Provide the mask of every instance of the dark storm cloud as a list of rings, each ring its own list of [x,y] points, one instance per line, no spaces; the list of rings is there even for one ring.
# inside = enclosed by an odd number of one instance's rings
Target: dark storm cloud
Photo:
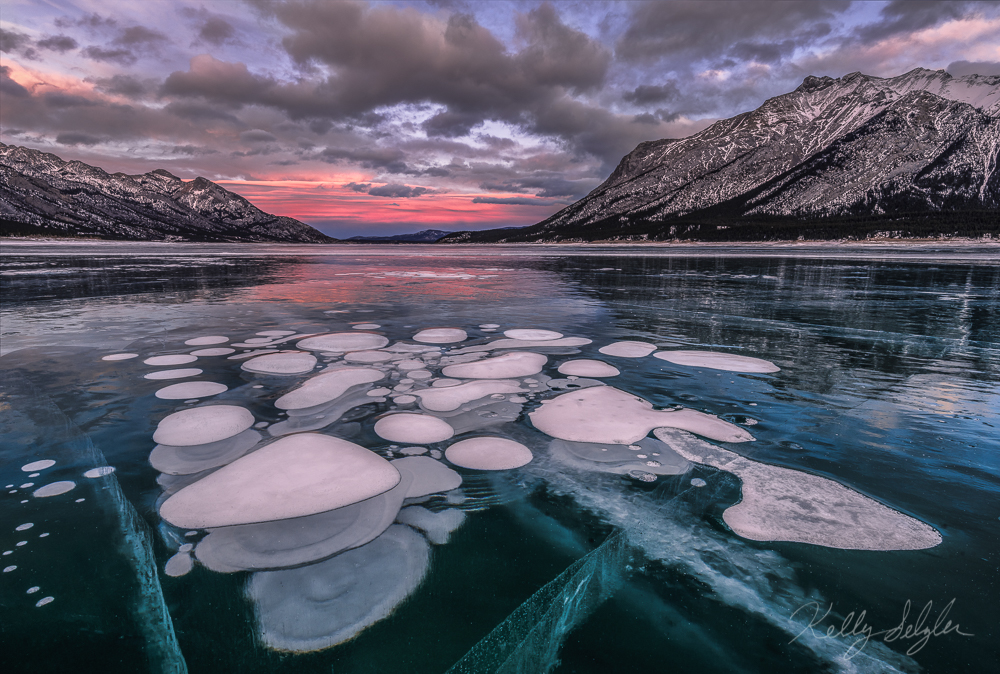
[[[567,180],[560,175],[526,175],[507,180],[503,182],[484,182],[480,184],[481,188],[490,191],[511,192],[520,193],[533,192],[539,197],[579,197],[584,195],[592,189],[593,185]]]
[[[213,16],[207,19],[202,25],[198,34],[199,39],[207,43],[219,46],[234,38],[235,34],[235,28],[228,22],[220,17]]]
[[[948,65],[946,71],[954,77],[961,77],[974,74],[985,76],[992,76],[1000,75],[1000,62],[983,62],[955,61]]]
[[[643,105],[673,100],[680,96],[680,91],[676,82],[672,81],[661,85],[640,85],[630,92],[626,92],[623,96],[623,100],[639,105]]]
[[[214,121],[221,121],[235,127],[246,127],[245,123],[233,114],[208,105],[190,102],[171,102],[164,107],[164,111],[179,118],[199,123],[206,123]]]
[[[36,46],[40,48],[63,53],[77,48],[79,45],[77,41],[71,37],[64,35],[49,36],[37,42]]]
[[[945,21],[961,18],[969,13],[975,6],[984,3],[968,2],[952,0],[894,0],[881,9],[879,21],[858,28],[857,35],[862,41],[873,41],[903,33],[910,33],[935,26]]]
[[[73,146],[80,145],[92,146],[102,142],[102,138],[82,132],[65,132],[57,134],[56,142],[63,145]]]
[[[240,139],[245,142],[251,143],[270,142],[277,141],[277,138],[269,132],[259,129],[251,129],[240,133]]]
[[[54,22],[57,27],[61,28],[82,27],[92,32],[106,31],[117,26],[117,22],[114,18],[108,17],[104,17],[96,13],[91,13],[79,18],[63,17],[57,18]]]
[[[98,61],[117,63],[124,66],[129,66],[135,64],[139,58],[156,53],[159,47],[169,42],[167,36],[161,32],[139,25],[119,29],[116,36],[106,46],[92,45],[82,50],[83,54],[89,58]],[[103,27],[116,27],[114,20],[107,20],[112,23],[97,24]]]
[[[5,96],[16,98],[30,98],[31,94],[28,90],[10,77],[11,70],[9,66],[0,65],[0,92]]]
[[[368,190],[369,195],[374,196],[392,198],[415,198],[431,192],[430,188],[420,187],[412,187],[401,184],[390,184],[392,183],[381,186],[373,187]]]
[[[82,53],[89,58],[96,61],[111,62],[126,66],[132,65],[138,60],[138,56],[128,49],[120,48],[107,49],[95,46],[91,46],[82,50]]]
[[[523,205],[532,206],[547,205],[547,203],[539,200],[525,197],[477,197],[472,198],[472,203],[481,204],[514,205]]]
[[[350,182],[345,186],[349,189],[355,192],[362,193],[367,193],[371,187],[371,183],[362,183]]]
[[[69,94],[59,91],[42,93],[41,98],[47,107],[59,109],[100,106],[99,102],[79,95]]]
[[[140,99],[152,95],[158,87],[158,82],[153,79],[141,79],[133,76],[120,74],[107,78],[94,79],[95,88],[99,91],[110,94],[122,96],[133,99]]]
[[[19,53],[24,57],[30,59],[38,59],[37,51],[33,48],[31,39],[28,35],[15,31],[10,31],[0,28],[0,52],[12,53]]]
[[[328,148],[323,149],[316,158],[328,163],[341,163],[346,160],[367,169],[381,169],[390,173],[403,174],[410,170],[404,160],[405,154],[397,148],[387,148],[371,147],[350,149],[346,148]]]
[[[174,154],[190,156],[199,156],[212,154],[216,154],[219,152],[214,149],[187,144],[188,145],[182,145],[174,146],[171,151]]]

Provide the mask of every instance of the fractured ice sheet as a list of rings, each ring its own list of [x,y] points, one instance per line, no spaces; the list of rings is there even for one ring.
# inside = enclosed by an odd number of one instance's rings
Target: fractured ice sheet
[[[378,420],[374,426],[374,432],[381,437],[392,442],[397,442],[419,444],[440,442],[451,438],[454,434],[454,430],[446,421],[430,415],[413,413],[398,413],[386,416]]]
[[[524,341],[549,341],[561,338],[563,334],[558,332],[541,329],[512,329],[506,330],[503,334],[509,338]]]
[[[416,498],[436,493],[449,491],[462,485],[462,477],[455,471],[436,460],[426,456],[410,456],[392,461],[390,463],[402,473],[407,472],[413,477],[405,495],[408,498]]]
[[[182,400],[205,397],[215,395],[228,390],[228,387],[220,383],[210,382],[187,382],[170,385],[159,390],[154,394],[157,398],[169,400]]]
[[[621,373],[617,368],[602,361],[583,359],[565,361],[558,368],[559,373],[570,376],[591,377],[608,377],[617,376]]]
[[[253,425],[255,420],[251,412],[245,408],[229,405],[209,405],[185,410],[169,415],[160,421],[152,439],[159,444],[179,446],[188,446],[208,444],[231,437],[248,429]]]
[[[734,474],[742,480],[742,501],[724,511],[723,519],[737,535],[757,541],[790,541],[843,549],[864,550],[916,550],[934,547],[942,542],[941,534],[931,526],[897,511],[832,480],[804,472],[757,462],[698,439],[685,432],[672,429],[656,429],[655,435],[687,460],[711,466]]]
[[[413,340],[417,342],[433,344],[447,344],[460,342],[466,340],[468,336],[464,330],[453,328],[435,328],[431,329],[422,330],[413,336]]]
[[[256,373],[278,375],[293,375],[309,373],[315,366],[318,360],[311,354],[300,352],[284,352],[275,354],[264,355],[245,361],[241,366],[242,370]]]
[[[342,395],[352,386],[371,383],[378,381],[385,377],[385,373],[372,368],[352,367],[345,367],[322,373],[309,379],[300,386],[275,401],[275,407],[284,410],[291,410],[308,408],[330,402]]]
[[[551,455],[553,459],[580,469],[598,471],[624,475],[634,470],[642,471],[659,475],[675,475],[687,472],[690,468],[690,463],[659,440],[646,437],[630,446],[621,444],[577,442],[555,439],[549,445]]]
[[[458,385],[440,388],[435,387],[412,392],[421,399],[421,406],[428,411],[445,412],[457,410],[465,403],[494,394],[504,394],[522,392],[530,390],[520,386],[520,382],[515,380],[479,380]]]
[[[694,367],[701,367],[739,373],[773,373],[781,370],[771,362],[761,359],[728,353],[707,351],[683,350],[675,351],[658,351],[652,355],[657,358],[676,364]]]
[[[231,526],[211,529],[208,535],[198,543],[195,553],[200,562],[212,571],[225,572],[287,568],[315,562],[346,550],[364,545],[381,535],[393,522],[413,481],[413,475],[402,471],[400,482],[387,492],[347,506],[307,516],[262,523]]]
[[[253,430],[246,430],[234,436],[214,442],[195,446],[177,446],[158,444],[151,453],[149,459],[151,465],[160,472],[171,475],[190,475],[230,463],[242,456],[256,445],[262,438],[261,434]]]
[[[505,438],[484,436],[469,439],[457,442],[448,447],[444,454],[447,460],[460,467],[477,470],[506,470],[520,467],[530,462],[533,458],[530,449],[520,443]]]
[[[754,440],[744,429],[707,414],[689,409],[656,411],[648,401],[610,386],[600,386],[568,392],[546,401],[529,415],[534,427],[552,437],[571,441],[619,444],[633,444],[647,435],[652,429],[662,427],[681,428],[721,442],[742,442]]]
[[[652,344],[644,342],[626,340],[613,343],[600,348],[599,352],[605,355],[630,358],[641,358],[647,356],[656,351],[657,347]]]
[[[513,352],[486,359],[468,363],[449,365],[443,368],[442,374],[446,377],[482,379],[498,379],[528,376],[541,372],[548,359],[545,355],[532,352]]]
[[[388,461],[359,445],[334,437],[309,433],[302,433],[282,438],[226,466],[179,491],[160,506],[160,517],[177,526],[188,528],[209,528],[278,520],[314,514],[356,503],[389,490],[401,481],[399,473]]]
[[[429,563],[429,546],[426,539],[408,526],[393,525],[372,542],[318,563],[300,568],[254,573],[246,592],[255,605],[261,640],[269,647],[280,651],[303,652],[319,650],[350,640],[366,628],[386,617],[418,587],[426,574]]]
[[[449,509],[438,512],[431,511],[421,506],[408,506],[400,511],[396,519],[400,524],[405,524],[423,532],[431,543],[437,545],[442,545],[448,542],[451,534],[461,526],[466,517],[463,511],[455,509]]]
[[[351,332],[353,333],[332,333],[310,337],[300,341],[296,345],[298,349],[317,351],[346,352],[379,349],[387,345],[390,341],[382,335]]]
[[[144,378],[150,380],[165,380],[183,378],[194,376],[202,374],[202,370],[197,368],[181,368],[179,369],[167,370],[152,372],[144,375]]]

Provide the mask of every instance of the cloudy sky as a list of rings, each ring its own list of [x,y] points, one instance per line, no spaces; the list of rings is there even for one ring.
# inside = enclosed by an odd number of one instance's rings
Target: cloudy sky
[[[1000,3],[908,0],[852,2],[847,0],[591,2],[212,0],[4,0],[0,23],[0,140],[131,174],[164,167],[185,180],[201,175],[245,196],[266,211],[298,218],[334,236],[399,233],[428,228],[455,230],[534,224],[582,196],[605,179],[623,155],[642,140],[689,136],[719,119],[758,107],[766,98],[793,90],[806,75],[841,76],[854,71],[890,77],[920,66],[954,74],[1000,74]]]

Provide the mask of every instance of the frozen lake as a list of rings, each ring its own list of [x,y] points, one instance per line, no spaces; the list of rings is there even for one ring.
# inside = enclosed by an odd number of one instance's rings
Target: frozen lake
[[[4,242],[1,250],[0,451],[0,664],[5,672],[634,672],[983,672],[999,657],[996,579],[1000,554],[1000,247],[915,244],[884,246],[289,246]]]

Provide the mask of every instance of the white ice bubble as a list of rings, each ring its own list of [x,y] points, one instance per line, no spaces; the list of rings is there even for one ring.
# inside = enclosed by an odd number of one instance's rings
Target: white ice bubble
[[[454,386],[442,387],[435,387],[412,392],[416,396],[420,397],[422,406],[429,411],[444,412],[456,410],[466,403],[497,393],[507,394],[525,391],[517,380],[480,380]]]
[[[701,367],[739,373],[773,373],[781,370],[771,362],[761,359],[729,353],[706,351],[678,350],[676,351],[659,351],[653,354],[656,358],[676,364],[694,367]]]
[[[28,482],[23,484],[19,485],[18,489],[26,489],[31,487],[34,486],[34,482]]]
[[[196,361],[198,357],[188,354],[175,354],[173,355],[157,356],[148,358],[143,361],[144,364],[156,366],[167,366],[185,364]]]
[[[165,501],[160,508],[160,517],[177,526],[187,528],[209,528],[278,520],[315,514],[352,504],[388,491],[400,481],[400,474],[388,461],[361,446],[338,438],[310,433],[299,433],[278,440],[249,454],[182,489]]]
[[[500,339],[481,345],[467,347],[450,352],[456,355],[502,349],[537,348],[563,348],[584,346],[592,343],[591,339],[576,337],[565,337],[559,339],[541,340]]]
[[[451,534],[461,526],[465,519],[465,514],[462,510],[450,509],[438,512],[433,512],[420,506],[411,506],[401,510],[397,517],[397,522],[410,526],[424,533],[430,542],[436,545],[442,545],[448,542]]]
[[[157,398],[169,400],[182,400],[195,399],[215,395],[225,391],[229,388],[221,383],[207,382],[185,382],[171,385],[158,390],[155,394]]]
[[[303,352],[284,352],[256,357],[246,361],[241,366],[242,370],[255,373],[277,375],[295,375],[308,373],[314,368],[317,362],[316,357],[311,354]]]
[[[115,468],[111,466],[101,466],[86,471],[83,476],[87,478],[93,479],[109,475],[115,472]]]
[[[398,453],[402,454],[405,456],[415,456],[420,455],[427,454],[428,450],[424,447],[415,446],[413,447],[406,447],[398,450]]]
[[[243,340],[243,344],[258,345],[267,344],[271,344],[274,340],[268,337],[255,337]]]
[[[541,372],[548,359],[545,355],[532,352],[514,352],[473,362],[450,365],[443,368],[442,373],[445,377],[451,377],[481,379],[497,379],[528,376]]]
[[[32,495],[38,498],[50,497],[60,495],[68,492],[75,488],[76,484],[72,481],[58,481],[44,486],[34,491]]]
[[[26,594],[33,594],[38,592],[41,588],[38,586],[34,586],[29,588],[26,592]]]
[[[439,379],[432,382],[430,386],[437,388],[443,388],[455,386],[462,384],[461,380],[455,379],[445,378],[443,379]]]
[[[222,344],[229,341],[229,337],[216,335],[214,336],[208,336],[190,339],[185,341],[184,344],[190,346],[204,346]]]
[[[5,567],[3,570],[4,573],[8,573],[13,571],[17,569],[17,565],[12,565]]]
[[[248,429],[254,424],[255,420],[251,412],[245,408],[229,405],[210,405],[181,411],[171,414],[160,421],[152,439],[159,444],[178,446],[187,446],[200,445],[219,441],[236,435]]]
[[[132,353],[119,353],[115,354],[112,354],[102,357],[102,360],[107,361],[117,361],[126,360],[138,357],[138,354]]]
[[[563,362],[558,369],[560,374],[585,377],[608,377],[617,376],[621,373],[617,368],[605,362],[596,360],[579,359]]]
[[[500,325],[498,324],[488,323],[486,324],[481,324],[477,327],[479,327],[483,329],[495,329],[500,327]]]
[[[413,403],[417,401],[417,397],[410,395],[400,395],[393,398],[394,402],[401,405],[405,405]]]
[[[37,607],[41,607],[46,605],[54,601],[54,597],[48,596],[39,600],[35,605]]]
[[[205,356],[217,356],[228,355],[234,353],[235,349],[227,347],[220,348],[213,348],[197,350],[191,352],[191,355],[200,357]]]
[[[441,347],[422,344],[411,344],[399,342],[383,349],[394,353],[411,354],[423,354],[432,355],[441,353]]]
[[[413,443],[431,443],[440,442],[451,438],[454,434],[452,427],[444,420],[429,415],[413,413],[398,413],[389,415],[377,421],[374,427],[374,432],[384,439],[392,442]]]
[[[406,471],[413,476],[406,493],[406,498],[417,498],[436,493],[449,491],[462,485],[462,478],[458,473],[432,458],[425,456],[409,456],[395,460],[390,463],[402,473]]]
[[[193,568],[193,559],[190,553],[184,552],[179,552],[168,559],[165,565],[164,572],[169,576],[174,577],[178,577],[188,574]]]
[[[746,430],[707,414],[689,409],[656,411],[648,401],[609,386],[600,386],[570,391],[547,401],[529,415],[534,427],[553,437],[571,441],[622,444],[632,444],[645,437],[652,429],[662,427],[681,428],[721,442],[746,442],[754,439]]]
[[[626,340],[612,343],[599,349],[599,352],[606,355],[629,358],[638,358],[645,357],[656,351],[657,347],[655,345],[644,342]]]
[[[159,444],[152,451],[149,458],[150,463],[156,470],[168,475],[190,475],[233,462],[257,445],[262,438],[261,434],[253,430],[246,430],[229,438],[214,442],[193,446],[178,446]]]
[[[361,323],[352,326],[353,329],[360,330],[373,330],[381,328],[381,325],[372,323]]]
[[[625,475],[634,470],[657,475],[679,475],[690,469],[690,463],[658,440],[646,437],[639,441],[639,445],[622,445],[607,443],[598,443],[578,442],[556,439],[549,443],[549,454],[560,463],[579,469]],[[657,459],[650,461],[649,455],[655,455]],[[641,449],[648,453],[635,453]]]
[[[312,377],[297,388],[279,398],[275,402],[275,407],[282,410],[290,410],[305,409],[330,402],[341,396],[351,387],[378,381],[385,377],[385,373],[371,368],[349,367],[334,370]]]
[[[285,330],[264,330],[256,333],[257,335],[267,337],[281,337],[293,335],[295,334],[295,331]]]
[[[347,352],[379,349],[388,345],[389,340],[381,335],[366,333],[355,333],[333,333],[315,336],[301,340],[296,344],[297,348],[314,351],[324,351]]]
[[[322,562],[298,568],[254,573],[248,585],[247,594],[255,604],[262,642],[270,648],[290,652],[306,652],[320,650],[350,640],[368,627],[385,618],[419,586],[429,567],[429,546],[425,538],[406,526],[392,525],[380,536],[368,544],[342,553]]]
[[[460,342],[466,340],[468,336],[464,330],[453,328],[435,328],[431,329],[422,330],[413,336],[413,340],[419,342],[433,344],[447,344]]]
[[[180,368],[182,369],[167,370],[152,372],[144,375],[144,378],[150,380],[166,380],[190,377],[202,374],[203,370],[195,368]]]
[[[477,437],[454,443],[445,450],[445,458],[452,463],[461,467],[478,470],[505,470],[520,467],[530,462],[534,458],[529,448],[520,443],[508,439],[496,437]]]
[[[384,362],[392,359],[392,354],[385,351],[370,350],[364,351],[356,351],[348,353],[343,357],[346,362],[371,364]]]
[[[52,460],[41,460],[29,463],[21,467],[22,472],[33,472],[47,469],[55,465],[56,461]]]
[[[941,534],[931,526],[897,511],[832,480],[808,473],[753,461],[674,429],[656,429],[655,436],[690,461],[712,466],[734,474],[742,480],[742,501],[724,511],[723,519],[737,535],[757,541],[791,541],[851,550],[916,550],[934,547],[942,542]]]
[[[700,478],[693,478],[690,480],[690,484],[695,487],[704,487],[707,485],[706,481]]]
[[[558,339],[564,336],[562,333],[541,329],[513,329],[508,330],[503,333],[508,338],[524,341],[549,341]]]
[[[423,380],[430,379],[433,375],[431,371],[425,370],[411,370],[407,376],[412,380]]]
[[[24,531],[32,528],[35,525],[32,523],[25,523],[20,525],[15,528],[16,531]]]

